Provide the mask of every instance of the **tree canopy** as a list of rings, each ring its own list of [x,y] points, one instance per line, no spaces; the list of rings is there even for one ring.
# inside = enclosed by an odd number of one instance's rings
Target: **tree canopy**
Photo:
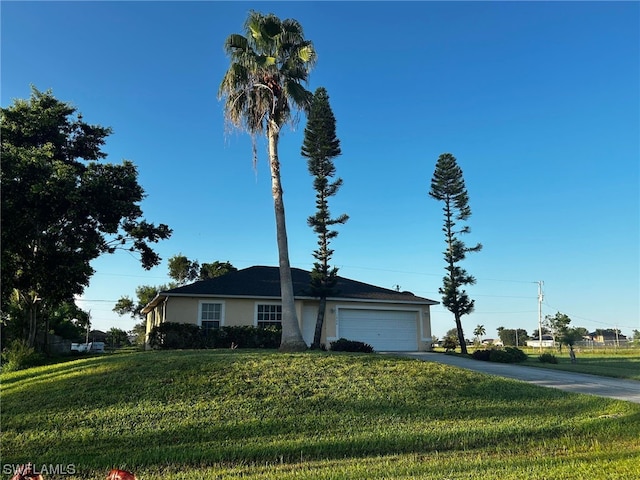
[[[90,262],[101,255],[121,249],[138,254],[143,268],[148,269],[160,263],[160,258],[149,245],[170,237],[171,229],[165,224],[155,225],[144,220],[140,203],[145,197],[143,188],[139,185],[137,167],[130,161],[124,160],[121,164],[100,163],[108,155],[101,149],[112,129],[87,123],[74,106],[56,99],[51,91],[42,92],[32,87],[30,99],[16,99],[11,106],[1,109],[1,157],[2,209],[1,230],[2,250],[1,259],[2,301],[3,311],[13,296],[29,323],[28,342],[33,344],[37,328],[35,309],[52,309],[82,293],[94,272]],[[11,321],[21,321],[15,315]]]

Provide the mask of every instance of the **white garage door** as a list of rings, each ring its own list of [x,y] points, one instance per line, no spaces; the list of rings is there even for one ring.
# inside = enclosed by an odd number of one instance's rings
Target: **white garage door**
[[[338,336],[347,339],[361,341],[369,344],[377,351],[418,351],[417,336],[417,312],[407,311],[375,310],[359,309],[338,309]]]

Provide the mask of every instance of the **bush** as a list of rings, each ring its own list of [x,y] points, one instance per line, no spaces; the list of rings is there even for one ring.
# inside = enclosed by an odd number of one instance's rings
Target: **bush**
[[[457,348],[458,344],[458,340],[452,337],[448,337],[446,338],[445,338],[442,344],[442,347],[445,348],[445,352],[453,351]]]
[[[484,349],[486,350],[477,350],[473,352],[472,357],[477,360],[484,361],[488,361],[490,360],[490,356],[491,350]]]
[[[493,362],[508,363],[516,363],[521,362],[527,360],[527,355],[521,350],[517,348],[513,347],[506,347],[503,349],[497,349],[491,350],[489,360]]]
[[[477,350],[473,352],[472,357],[477,360],[505,363],[516,363],[526,361],[529,357],[521,350],[514,347],[506,347],[502,349],[495,348],[482,350]]]
[[[153,328],[149,335],[149,345],[155,349],[190,349],[201,348],[203,345],[203,337],[201,329],[198,325],[169,322],[165,322]]]
[[[9,345],[2,353],[2,370],[8,372],[23,369],[42,364],[44,360],[44,356],[41,354],[35,353],[34,348],[28,346],[27,342],[23,340],[13,340]]]
[[[372,346],[363,342],[358,341],[354,341],[348,340],[344,338],[341,338],[336,341],[330,342],[330,350],[335,351],[350,352],[371,353],[374,351]]]
[[[549,353],[542,353],[538,358],[539,361],[543,363],[557,364],[558,362],[557,358],[553,354]]]
[[[508,352],[514,360],[514,363],[524,362],[524,361],[528,360],[528,355],[522,350],[518,348],[514,347],[506,347],[505,346],[504,351]]]
[[[281,336],[281,329],[277,327],[260,328],[252,326],[225,326],[218,329],[204,331],[198,325],[166,322],[154,327],[149,336],[149,345],[155,349],[189,349],[212,348],[279,348]]]
[[[251,348],[274,349],[279,347],[281,339],[281,327],[272,326],[264,328],[260,328],[253,326],[225,326],[218,329],[209,331],[205,333],[205,346],[209,348]]]

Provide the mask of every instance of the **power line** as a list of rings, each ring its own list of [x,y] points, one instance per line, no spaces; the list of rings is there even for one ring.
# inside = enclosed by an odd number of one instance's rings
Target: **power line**
[[[619,327],[632,329],[636,328],[628,325],[623,325],[619,323],[615,323],[598,321],[577,315],[573,314],[562,309],[558,309],[552,306],[545,302],[545,305],[551,309],[557,312],[562,312],[570,317],[593,323],[607,326],[612,327]]]

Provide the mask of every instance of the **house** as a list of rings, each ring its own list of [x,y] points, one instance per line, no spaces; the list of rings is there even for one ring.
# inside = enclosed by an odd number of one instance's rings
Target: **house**
[[[526,340],[526,345],[529,347],[546,347],[550,348],[555,346],[554,340],[552,335],[544,334],[542,336],[542,342],[540,342],[538,338],[534,338]]]
[[[152,328],[163,322],[194,323],[205,329],[213,329],[225,326],[253,325],[259,327],[281,324],[280,280],[278,267],[254,266],[217,277],[161,292],[141,310],[147,321],[147,337]],[[338,276],[336,288],[337,294],[328,298],[321,340],[326,345],[340,337],[371,344],[376,351],[426,351],[431,349],[432,335],[430,321],[430,306],[439,302],[417,296],[409,292],[400,292],[344,278]],[[296,311],[303,337],[309,346],[312,342],[314,334],[319,300],[310,294],[310,272],[292,267],[292,276]]]
[[[599,329],[594,332],[589,333],[585,336],[585,340],[591,341],[592,343],[600,345],[618,345],[621,343],[626,343],[628,340],[626,336],[613,329]]]

